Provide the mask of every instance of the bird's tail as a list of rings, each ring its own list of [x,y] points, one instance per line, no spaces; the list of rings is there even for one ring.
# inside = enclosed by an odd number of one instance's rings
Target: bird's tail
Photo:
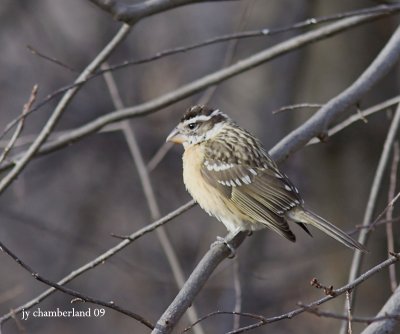
[[[297,207],[287,212],[287,216],[294,221],[312,225],[330,236],[348,247],[352,248],[357,249],[363,252],[369,252],[362,244],[355,240],[343,231],[337,227],[321,217],[320,217],[312,212],[307,210],[300,207]]]

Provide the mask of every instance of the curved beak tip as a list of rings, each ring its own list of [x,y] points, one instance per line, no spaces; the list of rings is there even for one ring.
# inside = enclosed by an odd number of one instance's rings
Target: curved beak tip
[[[184,142],[185,138],[179,131],[177,128],[176,128],[171,131],[171,133],[167,136],[166,141],[167,142],[171,142],[179,144],[181,144]]]

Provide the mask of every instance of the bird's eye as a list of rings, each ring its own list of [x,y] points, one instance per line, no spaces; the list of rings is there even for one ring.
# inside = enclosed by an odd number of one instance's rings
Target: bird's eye
[[[189,129],[192,130],[196,128],[198,124],[196,123],[189,123],[188,126]]]

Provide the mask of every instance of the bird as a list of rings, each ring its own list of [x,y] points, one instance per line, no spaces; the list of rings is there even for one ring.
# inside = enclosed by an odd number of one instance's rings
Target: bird
[[[183,164],[183,180],[187,190],[202,209],[222,222],[230,233],[234,235],[242,231],[250,233],[265,228],[269,228],[294,243],[297,239],[288,224],[297,223],[306,232],[311,235],[307,225],[313,226],[350,248],[367,252],[365,247],[336,226],[304,207],[304,202],[298,190],[284,173],[280,171],[277,165],[259,140],[249,132],[241,127],[226,114],[217,109],[204,105],[194,105],[185,111],[179,123],[168,136],[165,141],[183,145],[184,151],[182,158]]]

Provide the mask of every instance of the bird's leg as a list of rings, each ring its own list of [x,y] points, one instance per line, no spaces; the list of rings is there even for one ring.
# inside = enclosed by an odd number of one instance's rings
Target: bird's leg
[[[236,255],[236,251],[234,247],[230,244],[230,242],[236,235],[242,231],[240,228],[238,228],[232,231],[229,231],[228,235],[224,238],[224,237],[217,236],[216,241],[211,244],[211,247],[214,247],[220,245],[221,243],[225,245],[230,251],[230,255],[227,257],[231,259],[235,257]]]

